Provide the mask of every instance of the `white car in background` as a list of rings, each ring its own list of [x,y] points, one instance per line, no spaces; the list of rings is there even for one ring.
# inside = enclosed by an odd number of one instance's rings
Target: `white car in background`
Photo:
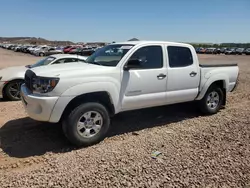
[[[36,52],[40,50],[44,49],[48,47],[47,45],[41,45],[43,46],[39,46],[33,49],[35,50],[31,51],[31,54],[36,55]]]
[[[20,100],[20,87],[24,82],[24,76],[27,69],[30,69],[41,66],[47,66],[47,65],[51,66],[57,64],[74,63],[78,62],[80,63],[84,63],[87,58],[87,56],[83,56],[66,54],[58,54],[56,55],[52,55],[42,59],[32,65],[20,66],[10,67],[3,69],[0,70],[0,97],[1,97],[8,100],[15,101]]]
[[[28,48],[28,52],[31,53],[33,52],[36,47],[37,49],[37,46],[32,46]]]

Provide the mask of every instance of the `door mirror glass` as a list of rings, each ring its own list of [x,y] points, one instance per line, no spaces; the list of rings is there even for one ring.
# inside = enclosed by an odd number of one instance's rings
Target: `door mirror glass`
[[[141,66],[141,60],[137,59],[132,59],[128,61],[124,68],[124,70],[134,69],[142,67]]]

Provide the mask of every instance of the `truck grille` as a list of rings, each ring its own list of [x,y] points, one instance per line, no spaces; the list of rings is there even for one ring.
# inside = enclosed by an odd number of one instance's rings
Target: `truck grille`
[[[32,92],[33,88],[32,85],[32,81],[33,79],[36,75],[34,72],[28,69],[25,74],[25,84],[28,89]]]

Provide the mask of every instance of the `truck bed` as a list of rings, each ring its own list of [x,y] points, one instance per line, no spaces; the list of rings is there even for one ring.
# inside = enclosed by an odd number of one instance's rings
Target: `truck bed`
[[[236,83],[238,77],[239,69],[237,64],[235,63],[220,63],[222,64],[215,63],[217,64],[214,63],[210,64],[200,64],[201,78],[200,89],[204,88],[204,85],[208,83],[210,84],[213,83],[213,78],[215,81],[219,77],[223,80],[225,81],[225,85],[227,89],[228,92],[232,91]]]
[[[238,64],[236,63],[229,63],[225,64],[227,63],[223,63],[221,64],[200,64],[199,66],[204,68],[208,67],[206,68],[211,67],[225,67],[234,66],[238,66]]]
[[[203,55],[198,54],[199,64],[203,67],[218,67],[237,66],[238,59],[243,57],[236,56],[238,57],[234,56],[218,55],[211,55],[201,54]]]

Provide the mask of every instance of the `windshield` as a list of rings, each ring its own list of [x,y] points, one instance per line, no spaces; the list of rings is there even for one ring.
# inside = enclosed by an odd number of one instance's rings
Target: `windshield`
[[[57,58],[51,57],[47,57],[45,58],[30,66],[30,68],[32,68],[46,65],[50,64],[50,63],[56,59]]]
[[[134,45],[122,44],[111,44],[113,45],[108,45],[104,47],[99,49],[86,59],[87,64],[88,63],[100,65],[105,66],[116,66],[122,58],[133,46]]]

